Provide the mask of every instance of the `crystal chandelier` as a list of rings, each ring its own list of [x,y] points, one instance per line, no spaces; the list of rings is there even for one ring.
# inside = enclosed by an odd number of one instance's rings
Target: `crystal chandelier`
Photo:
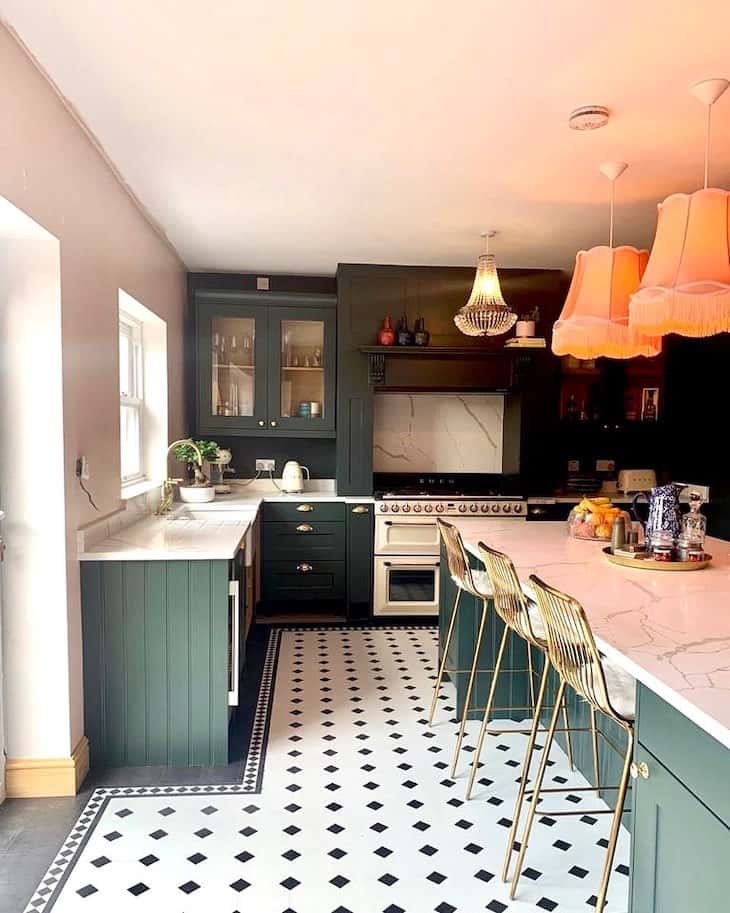
[[[503,298],[499,282],[494,255],[489,253],[489,239],[495,235],[496,231],[490,231],[482,234],[486,241],[486,252],[479,256],[474,284],[468,301],[457,313],[454,318],[454,323],[461,333],[470,336],[494,336],[504,334],[512,328],[517,319],[517,315],[509,310]]]

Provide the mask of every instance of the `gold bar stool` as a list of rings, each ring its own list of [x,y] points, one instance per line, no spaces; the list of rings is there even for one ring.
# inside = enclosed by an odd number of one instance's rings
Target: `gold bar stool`
[[[491,595],[488,577],[485,571],[476,571],[471,568],[464,546],[461,535],[455,526],[439,518],[437,522],[440,535],[445,548],[450,576],[457,588],[455,599],[452,609],[437,678],[434,686],[428,724],[431,726],[444,673],[454,674],[469,672],[464,708],[452,766],[452,777],[454,772],[463,739],[464,727],[470,708],[472,691],[476,675],[478,658],[488,615],[488,600]],[[446,664],[457,617],[460,598],[463,591],[482,601],[482,610],[472,663],[470,669],[447,669]]]
[[[529,687],[531,707],[514,709],[531,709],[533,722],[530,729],[512,729],[507,731],[532,734],[539,726],[550,666],[544,627],[537,606],[525,593],[525,588],[520,582],[512,560],[506,555],[480,542],[478,546],[481,558],[488,575],[493,595],[494,609],[504,623],[504,627],[470,772],[465,799],[470,799],[489,722],[489,717],[494,707],[494,699],[499,676],[502,671],[502,662],[510,637],[515,634],[524,639],[527,644]],[[532,648],[539,649],[544,656],[544,663],[537,698],[534,694]],[[566,703],[563,696],[562,709],[567,747],[571,768],[573,767],[571,734]],[[520,787],[521,792],[525,790],[528,771],[523,771]],[[513,844],[516,825],[514,817],[509,844]],[[597,754],[594,754],[594,766],[597,766]]]
[[[548,811],[541,809],[541,814],[550,816],[596,814],[612,814],[612,821],[595,910],[601,913],[605,904],[627,789],[634,744],[635,683],[629,675],[602,657],[597,649],[591,628],[582,606],[571,597],[551,587],[533,575],[530,579],[546,632],[549,658],[559,677],[559,686],[547,736],[531,796],[529,809],[509,896],[514,898],[525,858],[531,830],[540,800],[545,793],[575,792],[579,789],[543,788],[543,781],[566,687],[570,685],[591,707],[594,712],[601,713],[613,720],[627,733],[627,743],[620,780],[617,786],[602,786],[603,790],[618,790],[614,809]],[[528,754],[532,752],[535,743],[533,737],[528,747]],[[591,791],[596,787],[585,787],[583,791]]]

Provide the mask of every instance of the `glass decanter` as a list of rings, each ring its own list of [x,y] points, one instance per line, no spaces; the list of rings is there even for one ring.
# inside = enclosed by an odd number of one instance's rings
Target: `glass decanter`
[[[691,541],[695,542],[699,545],[704,545],[707,527],[707,520],[700,510],[702,503],[700,494],[695,491],[690,492],[689,511],[682,517],[682,535]]]

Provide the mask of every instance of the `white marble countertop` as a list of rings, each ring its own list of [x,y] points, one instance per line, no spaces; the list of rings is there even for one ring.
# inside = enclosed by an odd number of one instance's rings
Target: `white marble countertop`
[[[214,501],[200,504],[188,504],[176,503],[171,513],[161,518],[147,512],[125,524],[118,515],[115,522],[102,521],[96,532],[82,534],[78,558],[83,561],[154,560],[211,560],[233,558],[264,501],[280,503],[322,502],[369,503],[374,499],[339,496],[330,491],[311,491],[295,494],[284,494],[261,486],[249,488],[235,485],[231,494],[217,495]]]
[[[625,670],[730,749],[730,541],[708,537],[706,547],[714,562],[705,570],[680,573],[623,568],[610,564],[600,549],[606,544],[567,537],[564,522],[523,523],[471,519],[461,524],[458,519],[451,520],[460,527],[467,549],[478,556],[477,542],[481,539],[491,546],[510,555],[522,580],[534,573],[547,583],[575,597],[584,606],[600,649]]]

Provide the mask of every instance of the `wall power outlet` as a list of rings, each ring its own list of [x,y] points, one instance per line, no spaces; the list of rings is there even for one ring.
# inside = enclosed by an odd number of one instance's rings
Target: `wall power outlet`
[[[255,467],[256,471],[268,471],[275,472],[275,459],[256,459],[255,463]]]

